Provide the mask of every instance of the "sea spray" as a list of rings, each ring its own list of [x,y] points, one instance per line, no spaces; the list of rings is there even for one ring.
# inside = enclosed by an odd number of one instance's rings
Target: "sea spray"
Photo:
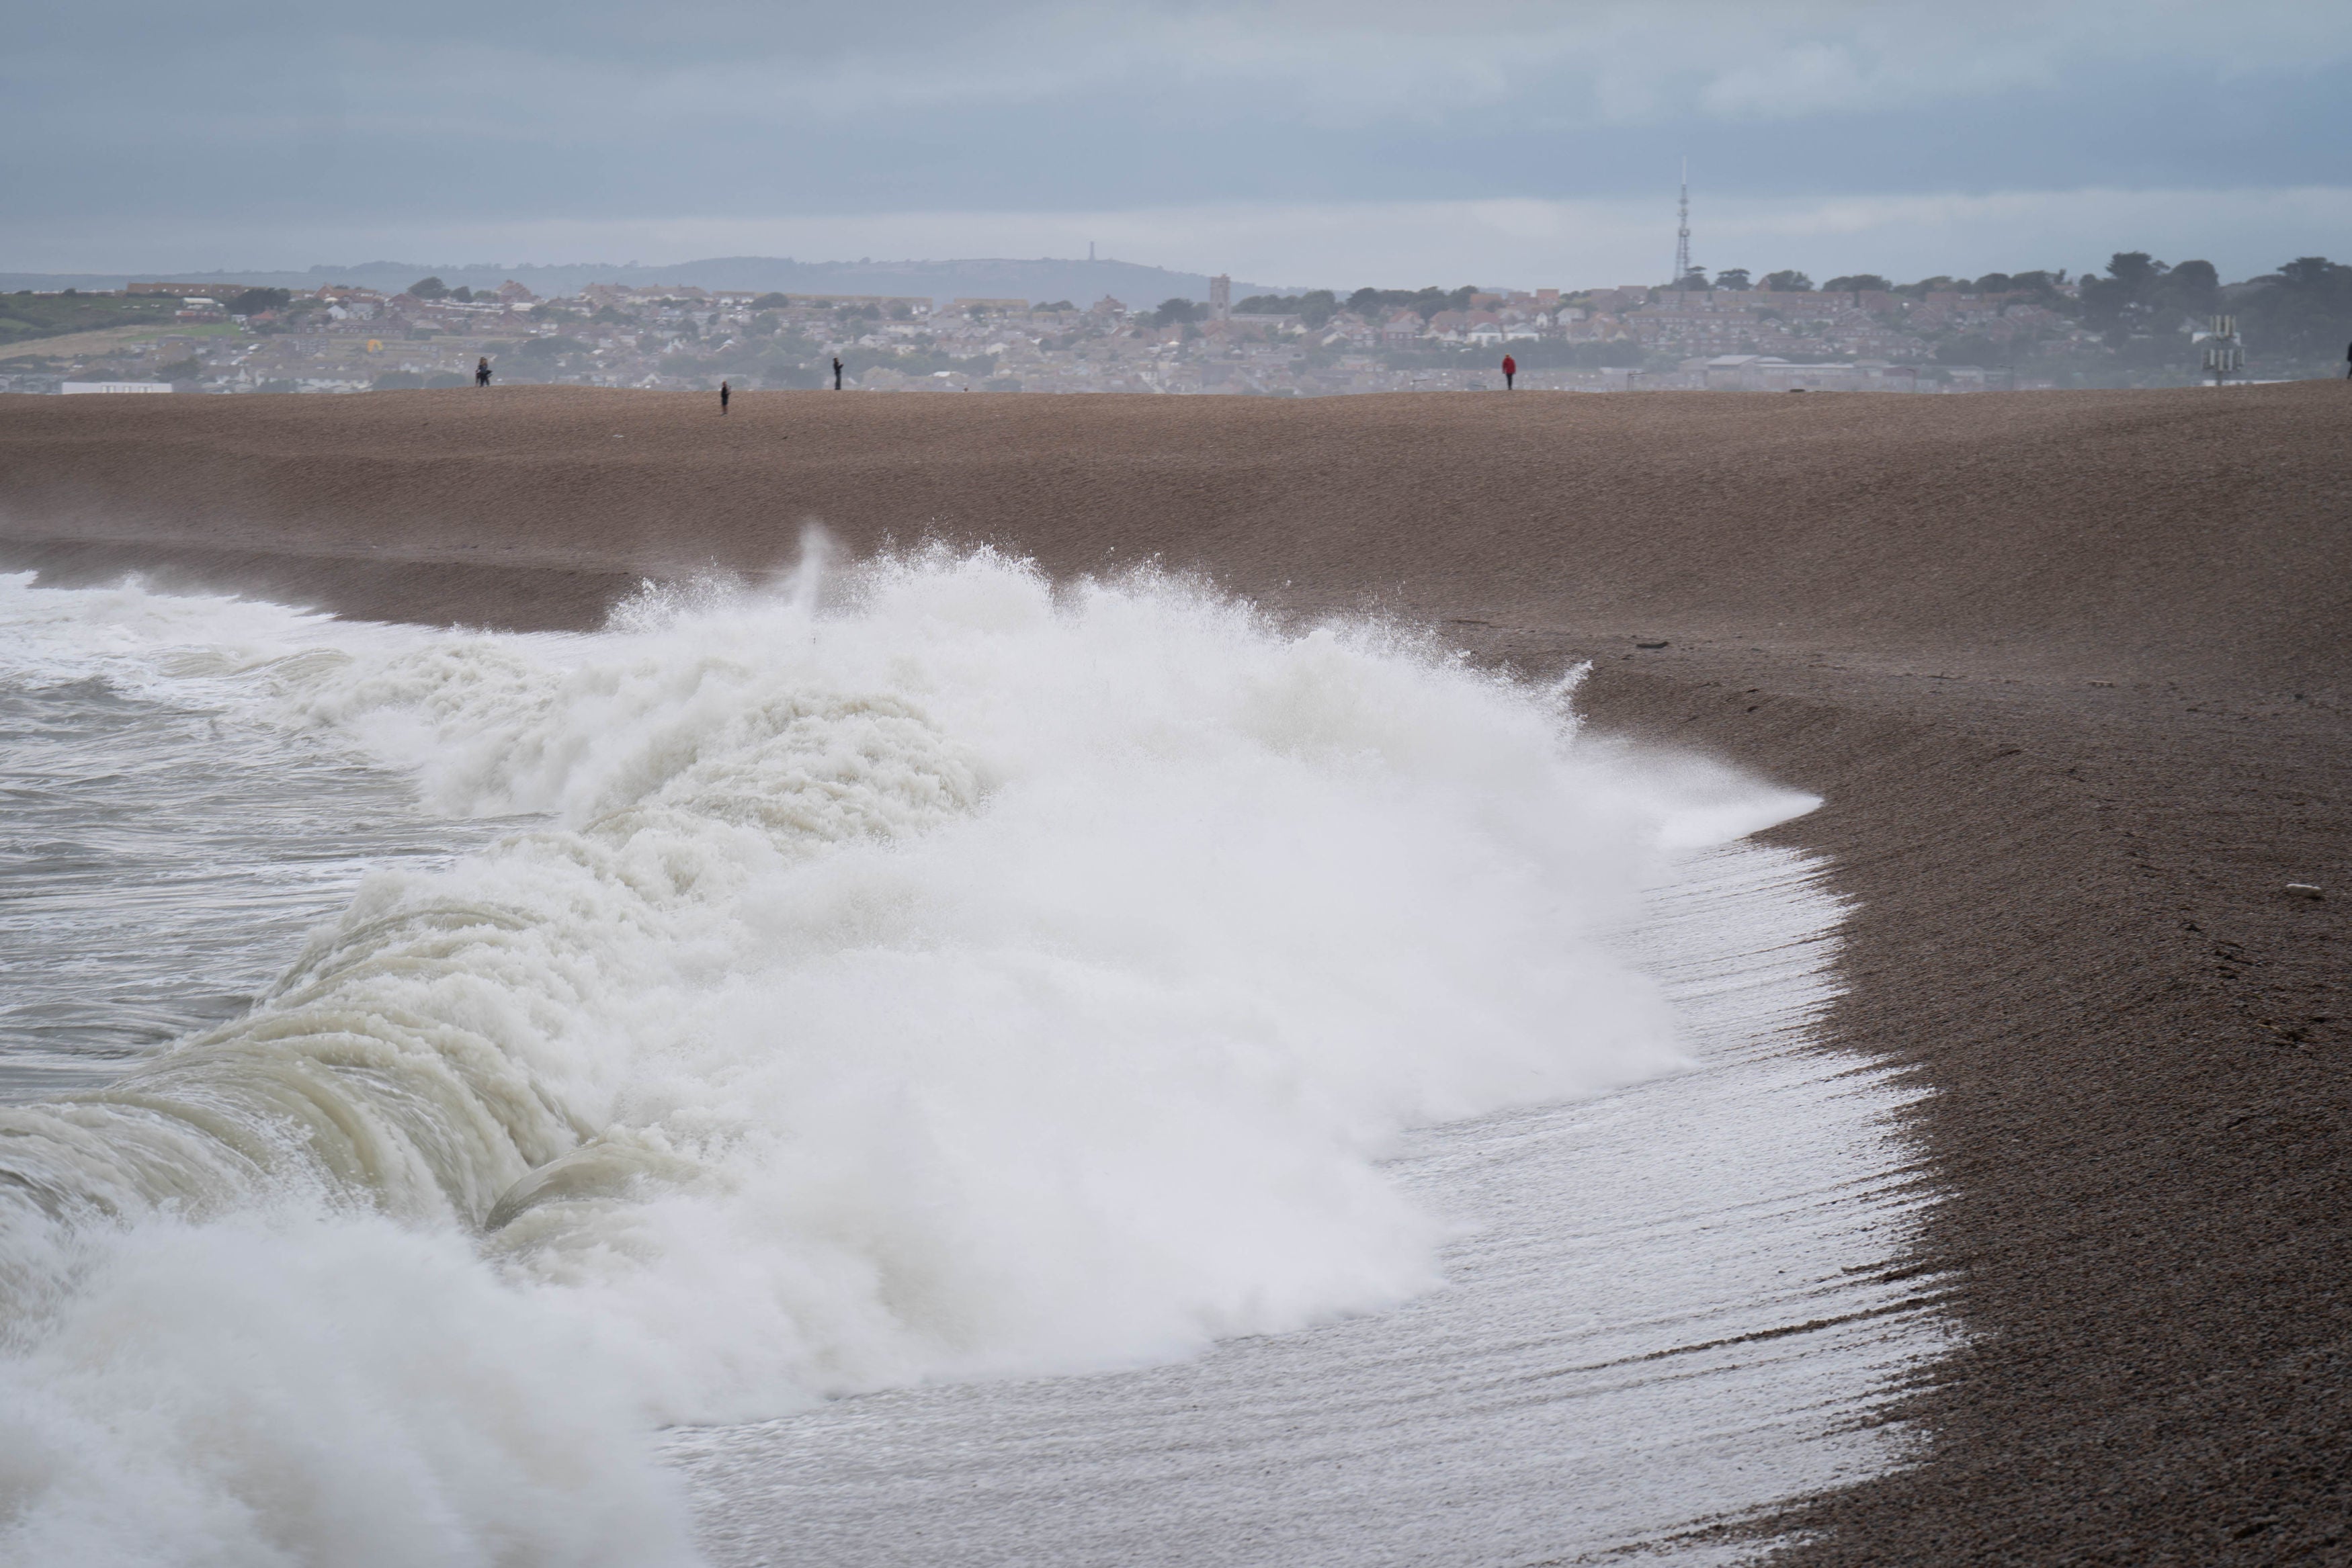
[[[657,1488],[612,1485],[644,1423],[773,1415],[821,1396],[912,1380],[1127,1364],[1398,1301],[1432,1285],[1440,1227],[1377,1164],[1402,1127],[1591,1092],[1670,1070],[1680,1061],[1665,1005],[1613,946],[1690,801],[1633,761],[1578,746],[1561,704],[1371,625],[1286,630],[1197,587],[1149,576],[1057,591],[1022,562],[933,551],[786,591],[638,601],[597,637],[502,637],[334,625],[260,606],[93,595],[87,664],[142,690],[198,678],[246,724],[340,737],[413,776],[425,808],[449,816],[538,813],[539,822],[444,872],[374,875],[246,1016],[175,1046],[106,1090],[0,1113],[0,1193],[12,1190],[10,1377],[66,1412],[12,1433],[5,1475],[21,1541],[58,1539],[110,1460],[60,1469],[45,1432],[111,1433],[131,1394],[105,1369],[163,1358],[199,1384],[272,1338],[202,1340],[172,1322],[171,1290],[108,1294],[131,1257],[156,1281],[184,1269],[194,1301],[232,1258],[269,1254],[286,1311],[337,1318],[351,1281],[436,1259],[436,1312],[392,1312],[339,1385],[353,1429],[408,1398],[415,1357],[478,1333],[556,1347],[429,1390],[422,1427],[496,1446],[518,1476],[548,1464],[670,1536]],[[220,1422],[269,1431],[275,1376],[210,1389],[121,1455],[123,1528],[145,1528],[138,1497],[174,1492],[266,1544],[293,1542],[335,1489],[291,1463],[210,1464],[202,1433]],[[486,1561],[505,1531],[563,1557],[534,1511],[481,1511],[429,1434],[406,1475]],[[496,1412],[588,1403],[564,1444]],[[45,658],[73,663],[74,613],[43,599]],[[1740,786],[1748,826],[1806,802]]]
[[[131,1225],[13,1224],[8,1229],[7,1326],[0,1341],[0,1563],[196,1564],[208,1568],[425,1568],[428,1565],[578,1564],[584,1568],[669,1568],[695,1562],[678,1490],[649,1461],[642,1396],[587,1340],[482,1265],[463,1237],[300,1202],[263,1202],[247,1212],[196,1225],[157,1215]]]

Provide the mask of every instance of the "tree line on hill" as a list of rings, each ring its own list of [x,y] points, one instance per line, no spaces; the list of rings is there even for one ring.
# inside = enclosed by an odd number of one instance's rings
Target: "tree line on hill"
[[[1360,287],[1342,299],[1332,290],[1313,290],[1296,296],[1261,295],[1244,299],[1234,308],[1237,314],[1297,315],[1310,329],[1322,327],[1343,309],[1364,317],[1407,308],[1425,321],[1444,309],[1467,309],[1473,296],[1482,290],[1472,285],[1446,291],[1433,286],[1412,290]]]

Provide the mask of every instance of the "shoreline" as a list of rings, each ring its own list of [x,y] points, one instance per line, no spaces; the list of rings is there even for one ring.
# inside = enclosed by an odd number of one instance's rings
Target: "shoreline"
[[[2352,1432],[2352,1040],[2343,1012],[2347,664],[2352,498],[2339,468],[2352,394],[2322,382],[2231,392],[2027,393],[1940,399],[1659,393],[1603,400],[1440,394],[1260,404],[1244,399],[898,399],[751,393],[725,428],[693,397],[541,389],[308,399],[0,401],[0,568],[83,582],[148,570],[161,587],[240,587],[362,617],[540,628],[587,626],[641,579],[768,570],[794,555],[801,519],[822,517],[852,556],[929,537],[1021,549],[1059,578],[1152,559],[1293,613],[1367,608],[1432,627],[1473,657],[1541,676],[1593,659],[1579,704],[1597,731],[1712,752],[1828,801],[1766,838],[1827,854],[1834,889],[1854,903],[1830,1042],[1933,1090],[1914,1120],[1940,1201],[1905,1268],[1941,1292],[1968,1340],[1890,1411],[1930,1437],[1924,1463],[1802,1504],[1765,1527],[1806,1533],[1791,1562],[2274,1561],[2340,1549],[2352,1496],[2338,1474]]]

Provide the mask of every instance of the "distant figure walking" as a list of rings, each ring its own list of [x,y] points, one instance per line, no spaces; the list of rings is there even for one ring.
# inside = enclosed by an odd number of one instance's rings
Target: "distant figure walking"
[[[492,373],[489,362],[486,356],[478,360],[475,374],[475,382],[478,388],[487,387],[491,383]]]
[[[842,360],[836,355],[832,358],[832,367],[834,381],[834,391],[840,392],[843,388],[842,384],[844,367]]]
[[[722,417],[727,413],[730,396],[730,389],[727,380],[722,380],[719,392],[719,395]]]
[[[1507,353],[1502,361],[1501,368],[1506,379],[1507,391],[1513,390],[1517,368],[1516,361],[1513,356]]]
[[[2352,379],[2352,345],[2347,345],[2347,379]]]

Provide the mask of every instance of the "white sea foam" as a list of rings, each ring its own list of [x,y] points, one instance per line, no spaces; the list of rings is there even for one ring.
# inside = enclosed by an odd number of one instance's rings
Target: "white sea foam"
[[[1031,568],[986,554],[908,559],[774,592],[646,598],[595,637],[513,637],[349,626],[236,601],[4,588],[17,668],[163,693],[195,685],[247,723],[341,737],[414,775],[426,809],[451,816],[542,813],[544,821],[442,872],[376,873],[247,1016],[176,1045],[106,1090],[0,1112],[10,1416],[0,1459],[11,1551],[158,1562],[659,1562],[685,1554],[675,1507],[640,1461],[650,1423],[772,1416],[828,1395],[925,1380],[1135,1364],[1401,1301],[1433,1284],[1445,1225],[1380,1165],[1408,1127],[1595,1093],[1682,1064],[1672,1009],[1617,944],[1675,851],[1794,813],[1809,800],[1578,745],[1563,697],[1479,674],[1377,626],[1286,631],[1204,591],[1149,577],[1055,592]],[[320,1545],[361,1531],[375,1557]]]
[[[486,1270],[462,1238],[295,1205],[193,1225],[156,1217],[128,1226],[20,1226],[11,1228],[5,1354],[0,1356],[0,1561],[24,1564],[195,1564],[253,1568],[332,1563],[374,1568],[537,1563],[652,1568],[694,1562],[677,1492],[648,1460],[642,1402],[622,1375],[553,1315]]]

